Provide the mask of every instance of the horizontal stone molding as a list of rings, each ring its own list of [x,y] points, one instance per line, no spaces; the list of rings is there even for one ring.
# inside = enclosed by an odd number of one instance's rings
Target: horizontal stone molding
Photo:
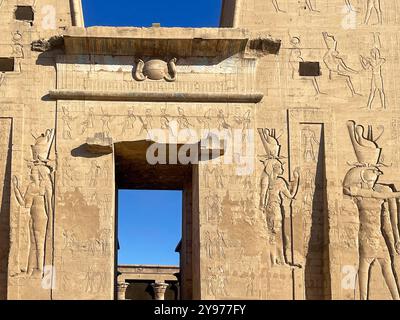
[[[78,90],[58,89],[49,92],[50,97],[57,100],[87,100],[110,101],[131,101],[154,102],[216,102],[222,103],[226,102],[235,103],[259,103],[263,98],[263,93],[195,93],[163,92],[141,92],[119,91],[110,91],[106,92],[100,91]]]

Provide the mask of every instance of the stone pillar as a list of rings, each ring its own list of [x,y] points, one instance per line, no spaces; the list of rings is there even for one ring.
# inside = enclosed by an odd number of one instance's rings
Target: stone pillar
[[[153,287],[154,293],[154,299],[157,300],[165,300],[165,292],[169,285],[163,282],[157,282],[151,285]]]
[[[119,282],[117,285],[117,299],[120,300],[126,300],[126,291],[129,284],[125,282]]]

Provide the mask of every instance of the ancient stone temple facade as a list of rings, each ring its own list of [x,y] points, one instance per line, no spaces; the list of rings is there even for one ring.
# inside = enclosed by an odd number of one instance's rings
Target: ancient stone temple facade
[[[396,1],[361,0],[224,0],[220,28],[146,28],[84,27],[80,0],[0,0],[0,298],[5,299],[116,299],[118,295],[116,256],[117,189],[183,189],[183,219],[180,272],[181,299],[399,299],[400,273],[399,199],[400,134],[399,45],[400,3]]]

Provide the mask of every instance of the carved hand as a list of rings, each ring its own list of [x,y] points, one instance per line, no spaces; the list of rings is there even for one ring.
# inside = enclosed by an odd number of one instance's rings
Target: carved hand
[[[15,175],[12,177],[12,181],[14,188],[18,188],[19,182],[18,183],[18,179]]]
[[[296,180],[298,180],[300,177],[300,168],[298,167],[297,166],[294,170],[293,175]]]

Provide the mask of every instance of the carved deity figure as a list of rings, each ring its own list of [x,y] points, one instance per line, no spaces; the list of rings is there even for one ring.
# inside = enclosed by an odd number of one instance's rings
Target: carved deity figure
[[[290,41],[292,45],[289,58],[289,63],[291,67],[292,71],[292,79],[295,80],[302,80],[311,81],[313,85],[313,87],[316,93],[316,95],[323,94],[320,90],[319,83],[318,85],[317,77],[301,77],[299,74],[299,67],[300,63],[305,61],[303,57],[302,56],[302,52],[300,46],[301,41],[299,37],[292,37]]]
[[[149,134],[149,131],[152,130],[153,126],[152,124],[153,118],[152,114],[150,109],[146,109],[145,114],[144,116],[138,116],[139,120],[141,123],[142,124],[139,133],[139,135],[141,135],[146,131],[147,134]]]
[[[166,108],[162,107],[164,108],[161,108],[161,112],[160,119],[161,129],[165,130],[166,129],[167,129],[169,134],[173,137],[175,137],[175,134],[174,129],[171,124],[171,116],[166,112]]]
[[[230,137],[232,137],[233,136],[232,127],[227,121],[224,113],[222,109],[221,108],[218,112],[217,119],[218,126],[218,130],[222,131],[222,130],[227,132]],[[229,116],[228,117],[229,119]]]
[[[379,0],[367,0],[367,8],[364,22],[365,24],[369,24],[369,23],[373,10],[375,10],[379,24],[382,24],[383,20],[382,16],[381,1]]]
[[[324,40],[328,50],[324,56],[323,59],[324,62],[329,71],[329,79],[332,80],[333,78],[333,74],[335,74],[342,78],[344,78],[348,87],[353,95],[360,95],[356,91],[352,82],[351,75],[354,74],[358,74],[358,71],[354,70],[347,66],[345,62],[337,50],[338,43],[334,36],[330,35],[326,32],[323,32]]]
[[[364,134],[364,127],[352,121],[348,121],[347,125],[357,160],[346,176],[343,183],[343,192],[352,198],[358,210],[360,224],[358,236],[359,250],[359,268],[358,273],[360,294],[360,298],[364,300],[369,298],[369,284],[371,276],[371,265],[376,262],[380,265],[386,283],[394,300],[400,300],[399,290],[400,284],[395,282],[399,279],[393,266],[395,255],[400,255],[400,238],[398,226],[398,211],[396,199],[400,198],[400,192],[394,192],[391,187],[378,183],[378,179],[384,173],[379,169],[381,150],[376,142],[383,134],[383,129],[378,138],[373,139],[372,125],[368,127],[367,135]]]
[[[187,116],[185,114],[183,108],[179,107],[178,108],[178,113],[177,122],[179,130],[181,130],[181,132],[180,134],[184,135],[186,139],[190,139],[193,136],[192,133],[191,129],[192,125],[189,120]]]
[[[89,108],[89,111],[86,120],[80,125],[82,125],[81,134],[82,135],[87,131],[94,128],[95,122],[95,117],[94,113],[93,108]]]
[[[47,227],[49,218],[52,214],[52,205],[53,189],[50,169],[44,165],[32,166],[30,177],[31,181],[24,194],[20,191],[18,178],[15,175],[12,180],[13,188],[15,196],[20,206],[29,209],[30,218],[29,223],[30,238],[31,250],[29,250],[28,264],[27,269],[29,277],[30,276],[35,273],[39,273],[42,277],[45,260],[45,247],[47,232]]]
[[[38,162],[47,162],[50,150],[54,137],[55,133],[54,129],[49,129],[43,134],[42,134],[38,137],[34,137],[36,141],[34,145],[31,145],[32,154],[33,158],[33,161]]]
[[[62,132],[63,139],[67,140],[71,140],[72,138],[72,129],[71,122],[75,120],[78,117],[72,117],[70,114],[69,110],[64,107],[61,109],[63,110],[63,114],[61,118],[63,122],[63,134]]]
[[[285,198],[292,200],[294,199],[298,191],[300,175],[298,168],[294,172],[294,181],[289,184],[283,176],[284,172],[283,164],[279,158],[279,154],[280,146],[274,134],[270,134],[275,130],[263,129],[258,129],[267,153],[266,159],[262,160],[264,168],[261,179],[260,207],[265,213],[269,235],[269,240],[271,247],[270,254],[272,265],[288,265],[286,254],[289,238],[283,226],[285,212],[283,207]]]
[[[251,125],[251,110],[247,110],[243,116],[239,114],[238,114],[234,116],[235,122],[239,125],[241,125],[241,132],[242,150],[246,150],[247,145],[249,136],[249,132]]]
[[[121,124],[122,128],[121,131],[121,135],[125,134],[127,130],[130,130],[134,129],[134,125],[136,121],[137,118],[136,118],[133,107],[129,109],[127,114],[124,120]]]
[[[89,186],[92,187],[96,187],[98,182],[98,178],[101,177],[102,172],[102,168],[101,167],[97,162],[95,159],[91,164],[90,169],[88,173],[89,179]]]
[[[372,105],[376,95],[376,93],[379,93],[382,108],[386,109],[386,102],[384,89],[384,85],[382,71],[382,67],[386,60],[387,59],[382,58],[379,48],[373,48],[370,53],[370,57],[366,57],[360,56],[362,66],[366,70],[371,70],[372,74],[370,94],[368,102],[368,108],[372,110]]]
[[[104,112],[103,108],[101,108],[102,112],[101,120],[102,122],[102,131],[104,135],[104,137],[109,138],[111,137],[111,122],[113,121],[114,117]]]
[[[352,197],[358,209],[360,222],[360,227],[358,236],[359,244],[359,269],[358,273],[360,293],[360,298],[364,300],[368,299],[371,266],[375,261],[379,263],[386,283],[391,293],[393,299],[400,300],[400,298],[394,274],[392,267],[391,254],[395,253],[400,254],[400,241],[395,242],[393,231],[397,226],[393,226],[390,217],[390,200],[400,198],[400,192],[394,192],[388,187],[377,184],[378,179],[382,172],[376,167],[357,167],[350,170],[344,180],[344,193]],[[397,216],[397,208],[395,213]],[[385,242],[388,241],[389,245]]]
[[[303,151],[304,149],[303,157],[306,162],[316,162],[317,158],[316,149],[319,144],[319,142],[316,137],[315,132],[308,126],[307,126],[302,129],[302,141]]]
[[[366,165],[375,165],[380,163],[380,161],[382,150],[377,144],[377,142],[382,136],[384,132],[384,128],[382,126],[380,127],[381,131],[379,135],[374,138],[372,131],[372,126],[368,126],[367,133],[362,125],[356,125],[355,121],[348,121],[347,125],[351,141],[358,161],[355,165],[359,166]]]

